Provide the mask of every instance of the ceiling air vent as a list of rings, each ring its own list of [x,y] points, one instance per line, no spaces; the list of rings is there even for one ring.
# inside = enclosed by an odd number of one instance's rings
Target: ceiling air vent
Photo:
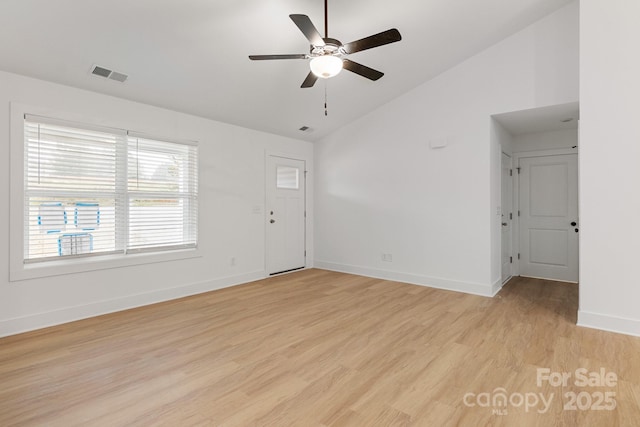
[[[110,79],[116,81],[123,83],[128,77],[126,74],[120,73],[100,66],[94,65],[91,70],[91,74],[101,77]]]
[[[309,130],[310,128],[307,126],[303,126],[299,128],[299,130],[304,132]]]

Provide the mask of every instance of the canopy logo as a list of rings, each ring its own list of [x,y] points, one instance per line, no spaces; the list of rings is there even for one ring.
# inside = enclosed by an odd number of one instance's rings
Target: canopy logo
[[[506,389],[502,388],[495,388],[492,393],[486,392],[476,394],[469,392],[464,395],[463,400],[465,406],[472,407],[476,406],[487,408],[493,408],[492,413],[496,415],[508,415],[508,407],[524,407],[525,413],[535,409],[538,413],[545,413],[550,409],[554,396],[554,392],[547,396],[542,393],[536,393],[532,392],[522,393],[517,392],[508,394]]]

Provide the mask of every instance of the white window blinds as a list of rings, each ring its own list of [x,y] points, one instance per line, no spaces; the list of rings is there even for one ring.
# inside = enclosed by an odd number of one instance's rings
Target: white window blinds
[[[129,215],[128,248],[129,252],[182,247],[195,247],[197,232],[197,147],[193,145],[175,143],[149,139],[130,133],[128,141],[128,203]]]
[[[25,255],[25,262],[43,261],[62,257],[87,256],[196,247],[197,241],[197,145],[160,141],[136,135],[129,135],[123,130],[72,124],[35,116],[26,116],[24,126],[25,156]]]

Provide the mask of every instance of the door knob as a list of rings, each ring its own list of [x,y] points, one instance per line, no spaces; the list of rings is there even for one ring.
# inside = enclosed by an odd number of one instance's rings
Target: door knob
[[[506,226],[509,224],[506,222],[502,222],[502,226]]]
[[[272,223],[272,224],[276,222],[273,218],[272,220],[271,218],[270,223]]]
[[[577,224],[577,222],[576,221],[572,221],[570,224],[570,225],[575,227]]]

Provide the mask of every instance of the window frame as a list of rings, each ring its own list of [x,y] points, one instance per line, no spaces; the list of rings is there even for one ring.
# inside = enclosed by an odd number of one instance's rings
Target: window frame
[[[95,120],[82,114],[65,113],[46,108],[30,106],[14,102],[10,103],[10,167],[9,258],[9,282],[46,277],[130,266],[158,263],[170,261],[197,258],[202,257],[198,247],[199,227],[196,233],[196,248],[163,249],[158,251],[149,251],[72,257],[25,264],[25,226],[24,219],[25,197],[25,178],[24,127],[25,115],[44,117],[65,122],[71,127],[75,122],[80,127],[97,126],[101,128],[110,128],[121,132],[124,127],[111,124],[103,124],[104,120]],[[169,138],[157,138],[158,140],[196,145],[198,142]],[[199,187],[200,161],[198,156],[196,179]],[[152,135],[137,131],[135,133],[150,139],[156,139]],[[195,215],[197,224],[201,205],[199,202]]]

